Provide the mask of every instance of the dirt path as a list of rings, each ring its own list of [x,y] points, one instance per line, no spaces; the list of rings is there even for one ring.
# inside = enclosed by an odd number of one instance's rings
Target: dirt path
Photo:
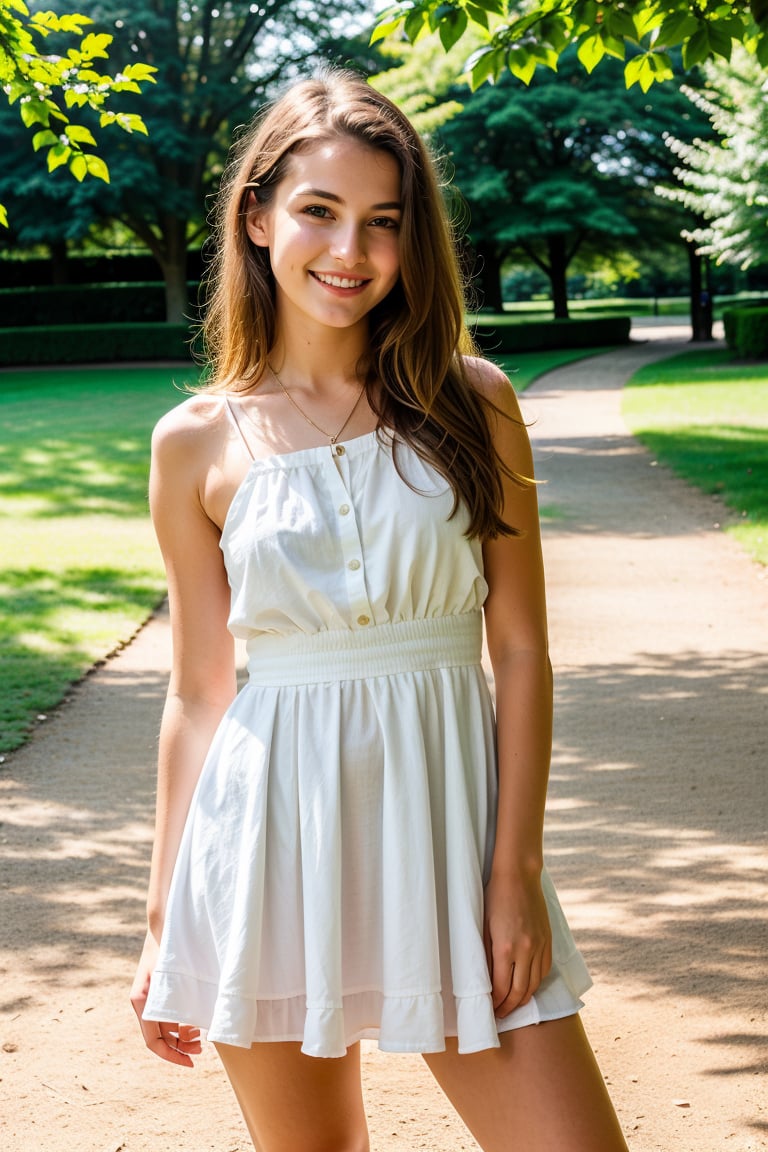
[[[524,396],[544,487],[545,545],[559,701],[548,832],[549,865],[596,980],[584,1016],[634,1152],[747,1152],[768,1147],[765,1081],[768,942],[765,915],[768,648],[768,580],[714,524],[723,522],[722,508],[666,473],[628,436],[619,416],[620,385],[640,364],[677,348],[656,341],[553,372]],[[250,1146],[213,1056],[207,1052],[194,1074],[178,1072],[144,1054],[126,1001],[140,936],[150,836],[154,747],[167,669],[167,621],[159,615],[126,650],[89,677],[25,747],[0,766],[2,881],[0,892],[0,1144],[6,1152],[153,1152],[167,1148],[243,1152]],[[458,1152],[475,1148],[416,1057],[384,1057],[367,1044],[365,1060],[373,1149]]]

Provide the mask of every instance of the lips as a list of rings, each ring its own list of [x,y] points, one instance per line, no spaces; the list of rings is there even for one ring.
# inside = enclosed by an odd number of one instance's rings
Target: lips
[[[364,278],[352,278],[312,271],[311,275],[320,282],[327,285],[335,288],[350,289],[359,288],[369,282]]]

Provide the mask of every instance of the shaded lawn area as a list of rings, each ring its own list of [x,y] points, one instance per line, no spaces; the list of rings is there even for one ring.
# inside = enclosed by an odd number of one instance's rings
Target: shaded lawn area
[[[729,350],[687,352],[641,369],[629,383],[623,397],[623,412],[631,431],[641,439],[658,460],[701,489],[719,497],[735,515],[724,526],[754,558],[768,565],[768,363],[736,361]]]
[[[195,368],[109,366],[0,373],[0,542],[0,751],[10,751],[23,742],[36,718],[56,705],[71,685],[93,665],[130,639],[165,595],[164,573],[146,507],[150,433],[159,416],[184,399],[183,385],[197,381]],[[591,354],[588,350],[525,353],[500,360],[519,391],[548,369]]]
[[[161,561],[147,513],[149,438],[155,421],[183,398],[180,386],[196,380],[196,369],[111,367],[0,373],[0,601],[0,749],[7,751],[21,744],[35,718],[58,703],[70,684],[131,636],[162,599],[165,588]]]

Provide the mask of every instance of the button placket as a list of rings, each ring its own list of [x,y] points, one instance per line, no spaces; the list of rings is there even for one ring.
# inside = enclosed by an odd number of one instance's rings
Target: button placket
[[[361,540],[351,498],[349,475],[349,460],[343,445],[332,446],[329,462],[329,484],[336,513],[336,525],[340,541],[345,572],[350,618],[358,628],[369,626],[374,616],[367,592]]]

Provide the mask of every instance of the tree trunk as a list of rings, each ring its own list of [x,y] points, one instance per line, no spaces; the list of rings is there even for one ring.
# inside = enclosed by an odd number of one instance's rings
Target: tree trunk
[[[476,282],[479,308],[498,313],[503,311],[503,303],[501,287],[501,260],[494,244],[480,242],[476,247],[476,255],[473,278]]]
[[[549,267],[548,271],[551,287],[551,292],[555,319],[569,319],[567,284],[567,274],[568,260],[566,238],[563,234],[552,234],[547,240],[549,259]]]
[[[704,274],[705,260],[697,253],[695,244],[689,240],[686,244],[688,252],[690,279],[691,341],[712,341],[713,306],[709,268],[706,265],[706,278]]]
[[[187,249],[186,245],[187,221],[172,217],[166,217],[163,223],[163,254],[160,261],[165,283],[166,321],[170,323],[184,323],[189,317],[189,295],[187,285]]]

